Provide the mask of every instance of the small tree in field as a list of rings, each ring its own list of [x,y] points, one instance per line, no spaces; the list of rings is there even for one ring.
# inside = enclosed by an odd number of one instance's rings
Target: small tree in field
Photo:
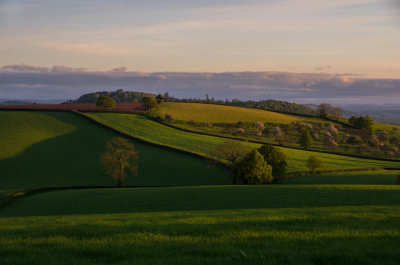
[[[223,160],[228,161],[229,165],[231,169],[231,176],[233,184],[237,184],[236,172],[237,166],[239,162],[243,159],[246,154],[250,152],[250,151],[249,147],[245,146],[238,141],[229,140],[231,141],[226,141],[216,147],[216,148],[210,155],[219,159]]]
[[[157,104],[157,100],[153,97],[143,97],[141,101],[142,101],[148,111],[151,112],[151,111]]]
[[[266,163],[263,157],[257,150],[253,150],[253,151],[247,154],[239,163],[237,167],[237,172],[236,170],[237,178],[244,184],[250,184],[254,185],[272,183],[273,179],[272,172],[272,167]]]
[[[120,137],[117,137],[110,140],[105,146],[106,152],[101,156],[100,161],[100,165],[103,170],[107,173],[111,175],[113,179],[117,180],[117,185],[122,187],[122,183],[126,177],[126,171],[130,171],[132,175],[136,176],[138,167],[138,152],[135,151],[135,146],[125,139]]]
[[[115,108],[115,100],[109,97],[105,96],[102,96],[98,98],[96,102],[96,108],[101,107],[103,107],[105,109],[111,109]]]
[[[319,168],[323,166],[323,161],[317,157],[315,156],[310,156],[306,162],[306,165],[310,170],[312,174],[315,170],[315,169]]]
[[[299,140],[298,142],[302,148],[306,149],[310,148],[313,144],[313,140],[311,135],[309,131],[307,129],[302,135]]]

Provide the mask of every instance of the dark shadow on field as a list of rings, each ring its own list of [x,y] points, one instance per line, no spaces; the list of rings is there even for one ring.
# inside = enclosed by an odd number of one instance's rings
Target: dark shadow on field
[[[15,157],[0,160],[0,189],[27,189],[51,186],[109,185],[113,186],[117,184],[99,168],[99,157],[105,151],[104,147],[107,141],[119,135],[113,132],[74,114],[63,112],[41,112],[42,115],[48,115],[63,122],[75,125],[76,131],[34,144]],[[148,186],[165,185],[216,185],[229,183],[229,172],[221,167],[209,169],[205,160],[178,152],[157,147],[137,141],[131,140],[139,154],[139,162],[138,177],[128,176],[123,184],[130,185],[144,185]]]
[[[353,187],[337,186],[315,186],[307,185],[301,186],[293,185],[271,185],[269,186],[246,186],[158,188],[124,189],[108,189],[74,190],[42,193],[17,200],[0,210],[0,216],[33,216],[56,215],[102,214],[117,213],[164,212],[187,211],[260,209],[324,207],[353,206],[377,206],[400,205],[400,190],[397,186],[372,188],[366,185]]]

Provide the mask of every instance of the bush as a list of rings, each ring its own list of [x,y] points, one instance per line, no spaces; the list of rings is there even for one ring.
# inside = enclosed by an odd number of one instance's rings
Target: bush
[[[170,123],[174,122],[175,120],[176,119],[172,116],[174,115],[169,114],[165,114],[164,119],[165,122]]]
[[[266,163],[263,157],[258,151],[254,150],[248,154],[239,162],[236,173],[238,179],[244,184],[254,184],[252,185],[272,183],[273,179],[272,172],[272,167]]]
[[[96,104],[96,108],[99,107],[103,107],[105,109],[111,109],[115,108],[115,100],[109,97],[105,96],[101,96],[97,99]]]
[[[268,144],[265,144],[258,149],[259,152],[267,163],[268,164],[272,166],[272,174],[275,182],[276,181],[284,177],[286,173],[287,163],[285,154],[273,146]]]
[[[299,140],[298,142],[302,148],[306,149],[310,148],[313,144],[313,138],[312,138],[310,133],[307,129],[302,135]]]
[[[323,161],[317,157],[315,156],[310,156],[306,162],[306,165],[310,170],[312,172],[316,171],[314,170],[323,166]]]

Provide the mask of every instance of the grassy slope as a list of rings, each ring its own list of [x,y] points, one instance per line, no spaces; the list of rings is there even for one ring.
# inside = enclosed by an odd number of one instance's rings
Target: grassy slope
[[[60,136],[73,132],[76,128],[74,125],[61,121],[55,117],[43,113],[25,112],[22,116],[20,112],[5,111],[0,111],[0,127],[1,125],[0,134],[0,159],[12,157],[18,155],[30,146],[34,144],[42,141]]]
[[[63,112],[10,112],[0,112],[2,119],[8,121],[0,124],[0,131],[8,141],[1,146],[0,153],[2,157],[9,156],[0,160],[0,190],[6,190],[61,185],[114,185],[116,182],[99,169],[99,157],[104,151],[105,142],[118,135],[75,114]],[[207,163],[201,159],[171,150],[160,148],[137,141],[132,141],[139,153],[139,175],[135,177],[128,176],[125,182],[126,185],[204,185],[229,184],[229,173],[221,168],[207,169]],[[24,143],[24,149],[16,153],[13,148],[12,142]],[[33,139],[30,132],[40,132],[41,137]],[[17,154],[10,157],[11,152]],[[179,164],[180,168],[175,167]]]
[[[14,264],[58,264],[251,264],[397,264],[400,252],[397,246],[400,233],[400,186],[381,186],[275,185],[269,186],[192,187],[109,190],[81,190],[44,193],[24,198],[0,210],[0,258],[3,265]]]
[[[209,136],[186,132],[171,128],[151,120],[144,116],[129,114],[105,113],[85,113],[89,116],[100,122],[136,137],[160,144],[166,145],[174,148],[186,150],[200,154],[207,155],[214,150],[217,145],[223,143],[225,139],[217,137]],[[287,155],[289,167],[289,172],[307,171],[305,165],[305,161],[311,155],[315,155],[324,160],[325,165],[322,169],[353,168],[358,168],[380,166],[398,166],[398,163],[355,158],[337,155],[328,154],[285,148],[279,148]],[[259,147],[259,144],[245,143],[253,148]]]
[[[189,103],[183,103],[165,102],[154,111],[151,115],[163,117],[166,114],[172,114],[175,119],[180,120],[188,121],[192,120],[198,122],[206,122],[233,123],[240,121],[259,122],[257,121],[284,124],[289,124],[295,121],[319,122],[324,120],[313,118],[308,118],[262,110],[247,108],[211,104]]]
[[[281,180],[280,183],[285,184],[358,184],[381,185],[391,185],[395,183],[398,175],[400,175],[400,171],[396,171],[378,170],[380,171],[348,172],[342,172],[317,175],[304,176],[293,178]]]

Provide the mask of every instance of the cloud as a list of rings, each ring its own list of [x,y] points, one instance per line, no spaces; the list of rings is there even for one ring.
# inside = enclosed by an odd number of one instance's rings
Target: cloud
[[[216,98],[267,99],[277,99],[303,103],[319,103],[323,101],[339,104],[355,102],[360,103],[398,103],[400,99],[400,79],[369,79],[350,74],[304,73],[274,72],[238,72],[204,73],[169,72],[147,73],[136,71],[129,71],[124,67],[115,68],[110,71],[89,71],[85,69],[62,66],[55,66],[50,68],[24,65],[9,65],[0,68],[0,98],[26,99],[30,97],[43,99],[54,98],[60,98],[71,99],[76,98],[85,93],[103,90],[113,90],[120,89],[152,92],[156,93],[167,92],[177,97],[204,97],[205,93]]]
[[[124,66],[116,68],[115,68],[110,71],[113,72],[117,72],[121,73],[126,72],[127,68]]]

